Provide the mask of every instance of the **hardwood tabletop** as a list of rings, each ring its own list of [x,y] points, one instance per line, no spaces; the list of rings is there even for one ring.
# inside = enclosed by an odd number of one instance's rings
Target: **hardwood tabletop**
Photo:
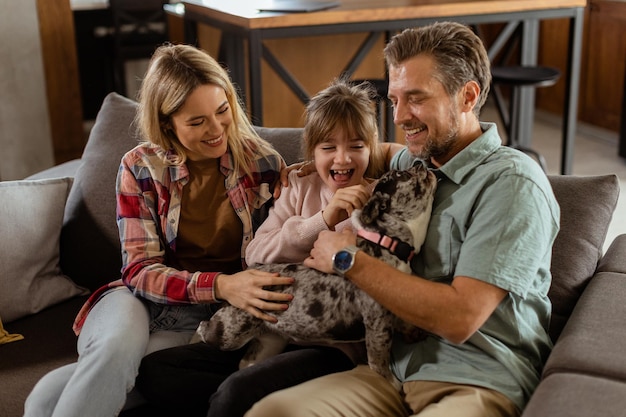
[[[257,29],[322,25],[344,23],[357,23],[407,19],[477,15],[491,13],[505,13],[579,7],[585,7],[588,0],[418,0],[339,0],[340,5],[330,9],[307,13],[290,13],[260,12],[258,9],[263,0],[241,0],[237,1],[211,0],[182,0],[186,10],[246,29]]]

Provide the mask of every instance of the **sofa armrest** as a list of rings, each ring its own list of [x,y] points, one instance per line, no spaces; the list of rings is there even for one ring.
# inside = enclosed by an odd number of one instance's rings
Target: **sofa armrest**
[[[616,272],[626,274],[626,234],[621,234],[615,238],[599,263],[597,270],[599,272]]]
[[[626,328],[623,324],[623,319],[626,315],[626,274],[617,272],[599,272],[593,276],[580,298],[555,345],[548,359],[543,372],[543,378],[553,374],[566,372],[626,381],[626,363],[623,359],[623,350],[626,345]]]

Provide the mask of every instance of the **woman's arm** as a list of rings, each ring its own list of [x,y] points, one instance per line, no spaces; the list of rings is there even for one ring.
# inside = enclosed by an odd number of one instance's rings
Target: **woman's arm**
[[[166,250],[168,250],[168,207],[161,204],[166,201],[172,202],[173,189],[178,185],[167,180],[157,187],[154,179],[147,174],[150,170],[136,168],[131,161],[140,156],[124,158],[119,172],[116,185],[117,213],[123,262],[122,279],[126,286],[136,295],[155,302],[167,304],[181,304],[215,302],[213,291],[213,281],[218,273],[214,272],[205,273],[181,271],[166,264]]]

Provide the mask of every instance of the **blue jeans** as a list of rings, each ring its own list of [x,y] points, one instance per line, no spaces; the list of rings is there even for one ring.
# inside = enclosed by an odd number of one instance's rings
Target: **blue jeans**
[[[146,302],[134,296],[126,287],[110,290],[100,299],[89,313],[77,342],[78,361],[54,370],[43,377],[36,385],[25,402],[25,417],[112,417],[118,415],[126,403],[127,395],[133,388],[142,357],[151,352],[188,343],[200,321],[209,318],[212,313],[212,305],[167,306]]]

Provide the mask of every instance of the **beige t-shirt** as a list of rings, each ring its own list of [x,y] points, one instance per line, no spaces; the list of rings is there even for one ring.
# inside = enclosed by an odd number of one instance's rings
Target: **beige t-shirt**
[[[187,166],[189,173],[189,182],[184,186],[181,204],[181,214],[176,242],[176,255],[180,268],[188,271],[217,272],[235,273],[242,270],[241,250],[243,227],[231,204],[226,192],[225,183],[225,176],[219,171],[219,159],[211,159],[204,161],[187,161]]]

